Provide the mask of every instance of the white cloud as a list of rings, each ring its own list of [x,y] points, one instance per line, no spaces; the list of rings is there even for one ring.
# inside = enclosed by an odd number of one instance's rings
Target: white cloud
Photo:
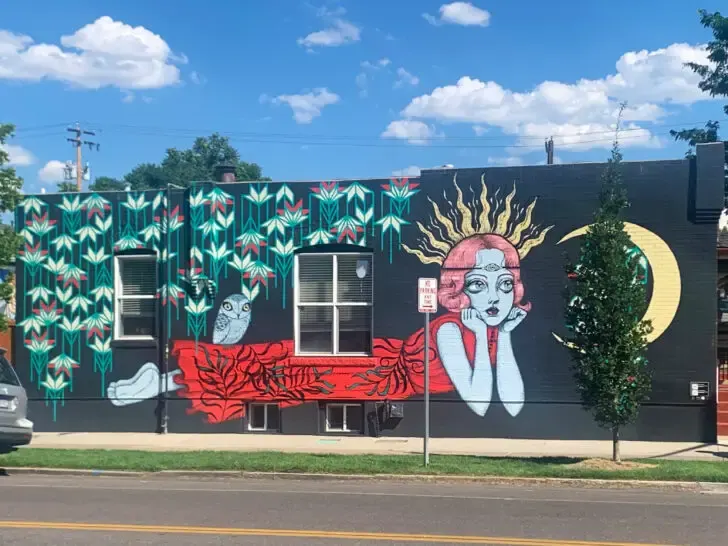
[[[30,151],[18,145],[5,144],[7,145],[0,145],[0,149],[6,152],[9,156],[8,165],[12,167],[21,167],[28,166],[34,163],[36,159]]]
[[[65,165],[63,162],[56,160],[50,160],[38,172],[38,177],[40,181],[47,183],[56,183],[64,181],[64,171]]]
[[[309,51],[316,47],[335,47],[359,41],[361,35],[361,31],[359,27],[341,17],[346,11],[342,8],[332,11],[323,8],[318,11],[319,17],[328,20],[331,26],[325,29],[311,33],[304,37],[297,40],[298,44],[308,49]]]
[[[620,101],[629,100],[629,107],[624,111],[625,131],[621,138],[625,146],[654,146],[659,144],[652,134],[639,123],[656,121],[668,114],[668,106],[676,104],[684,105],[711,98],[698,88],[699,77],[683,64],[688,61],[708,62],[704,46],[690,46],[686,44],[674,44],[669,47],[650,52],[646,51],[625,53],[616,64],[617,72],[598,80],[580,80],[575,83],[544,81],[528,92],[519,92],[504,88],[494,81],[483,81],[465,75],[454,84],[436,88],[431,93],[414,98],[401,112],[405,118],[469,123],[484,127],[495,126],[507,134],[519,137],[558,137],[557,146],[569,145],[584,148],[609,147]],[[537,139],[531,139],[528,144],[541,146]]]
[[[367,74],[365,72],[361,72],[356,76],[355,81],[356,84],[359,89],[359,93],[361,97],[366,97],[368,94],[368,84],[369,82]]]
[[[499,166],[520,166],[524,164],[523,158],[516,156],[507,156],[505,157],[489,157],[487,161],[488,165]]]
[[[317,88],[310,92],[304,94],[280,95],[270,100],[275,104],[279,104],[283,103],[289,105],[293,111],[295,121],[300,124],[307,124],[312,123],[313,119],[320,116],[324,107],[338,103],[341,98],[336,94],[331,92],[325,88]],[[269,99],[264,95],[261,95],[261,101],[264,102]]]
[[[401,66],[397,71],[398,78],[394,85],[396,88],[401,87],[404,85],[408,85],[415,86],[419,84],[419,78],[410,73]]]
[[[372,62],[368,61],[364,61],[360,63],[362,68],[374,70],[379,70],[380,68],[384,68],[391,64],[391,60],[385,57],[378,60],[379,61]]]
[[[203,85],[207,83],[207,79],[197,71],[192,71],[190,74],[189,78],[192,83],[198,85]]]
[[[491,14],[487,11],[475,6],[469,2],[458,1],[442,5],[439,10],[439,18],[430,14],[424,13],[421,15],[431,24],[437,26],[443,24],[453,24],[465,26],[476,26],[485,27],[489,25]]]
[[[476,136],[481,136],[485,134],[488,130],[488,128],[480,125],[475,125],[472,127]]]
[[[405,140],[412,144],[424,144],[428,143],[430,139],[438,135],[434,128],[420,121],[412,120],[399,120],[391,122],[381,136],[385,138],[391,138]]]
[[[392,172],[392,176],[399,177],[415,177],[420,176],[421,171],[420,167],[413,165],[410,166],[403,169],[396,170]]]
[[[60,37],[60,45],[41,43],[36,44],[31,37],[0,30],[0,79],[6,79],[37,82],[45,79],[59,81],[86,88],[95,89],[110,86],[126,89],[148,89],[159,88],[179,83],[180,71],[176,65],[186,63],[184,56],[175,56],[162,37],[141,26],[133,27],[104,15],[72,34]]]

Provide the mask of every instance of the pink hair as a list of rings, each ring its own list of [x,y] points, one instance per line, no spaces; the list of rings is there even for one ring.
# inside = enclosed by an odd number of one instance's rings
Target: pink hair
[[[438,299],[441,305],[451,312],[457,312],[470,307],[470,299],[464,292],[466,274],[476,266],[476,254],[481,250],[498,249],[504,253],[506,268],[513,274],[514,292],[514,306],[530,311],[531,303],[522,303],[524,288],[520,275],[520,259],[517,249],[505,238],[496,234],[484,234],[482,235],[475,235],[465,239],[452,248],[443,263],[441,271],[440,286],[438,292]]]

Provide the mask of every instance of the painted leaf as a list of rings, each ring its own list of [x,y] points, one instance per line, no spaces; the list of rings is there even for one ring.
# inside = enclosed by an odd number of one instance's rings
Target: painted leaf
[[[34,303],[40,300],[46,303],[48,303],[50,295],[53,295],[53,291],[42,285],[38,285],[28,291],[28,295],[30,295],[33,303]]]
[[[371,207],[364,211],[357,206],[356,209],[356,216],[358,220],[364,224],[369,223],[373,219],[374,213],[374,209],[375,208]]]
[[[34,196],[30,196],[25,198],[20,204],[26,216],[31,212],[36,212],[39,216],[42,212],[42,208],[47,205],[43,201],[38,198]]]
[[[376,221],[376,224],[382,226],[382,232],[385,233],[391,229],[399,233],[401,232],[401,226],[409,224],[409,222],[393,214],[388,214]]]
[[[69,383],[65,379],[63,374],[60,374],[54,377],[49,374],[47,374],[45,379],[41,383],[46,389],[50,391],[57,392],[64,390]]]
[[[283,218],[279,216],[275,216],[263,223],[263,227],[266,227],[267,235],[269,236],[273,233],[277,232],[284,236],[285,236],[285,231],[287,226],[287,222]]]
[[[325,229],[319,228],[311,233],[307,236],[305,238],[309,243],[311,245],[328,244],[331,240],[335,239],[335,236]]]
[[[222,212],[218,211],[216,215],[216,219],[218,224],[223,228],[228,228],[233,225],[234,221],[234,212],[232,212],[228,215],[223,214]]]
[[[69,266],[65,262],[64,258],[60,257],[56,260],[50,257],[49,257],[44,267],[51,272],[61,276],[66,271]]]
[[[40,334],[44,326],[43,321],[36,315],[29,315],[23,320],[18,324],[23,328],[24,335],[31,331]]]
[[[55,238],[51,243],[56,246],[56,251],[59,252],[64,248],[68,250],[68,251],[72,251],[73,247],[77,242],[74,238],[67,234],[63,234]]]
[[[197,208],[207,203],[208,202],[205,198],[202,190],[201,189],[191,193],[189,201],[190,207]]]
[[[72,294],[72,287],[68,286],[64,289],[60,286],[56,286],[55,291],[56,298],[62,303],[65,304],[71,298]]]
[[[91,225],[85,225],[75,232],[79,238],[80,242],[82,242],[87,239],[95,241],[96,237],[99,235],[99,231]]]
[[[112,288],[108,286],[99,286],[90,292],[94,297],[94,298],[97,303],[103,300],[105,300],[112,304],[113,300],[113,294],[114,292]]]
[[[276,203],[278,203],[282,200],[286,200],[291,203],[294,201],[294,193],[287,184],[283,184],[276,193]]]
[[[112,228],[112,216],[108,216],[108,217],[104,219],[99,216],[96,216],[95,221],[96,227],[99,231],[104,233],[108,231]]]
[[[82,309],[84,312],[88,312],[88,308],[92,305],[93,302],[85,296],[78,294],[70,299],[68,303],[72,312],[76,312],[78,309]]]
[[[243,285],[242,289],[243,295],[247,297],[250,302],[253,302],[260,292],[260,284],[255,284],[251,290],[248,286]]]
[[[63,197],[62,204],[58,205],[59,208],[69,213],[73,213],[77,212],[81,210],[82,206],[79,195],[72,196],[74,197],[65,196]]]
[[[96,265],[100,264],[110,258],[112,256],[105,254],[105,250],[102,246],[97,250],[89,247],[87,251],[83,257],[86,261],[92,264]]]

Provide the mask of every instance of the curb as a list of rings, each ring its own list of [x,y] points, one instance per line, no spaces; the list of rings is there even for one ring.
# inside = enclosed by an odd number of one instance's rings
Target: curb
[[[728,493],[728,484],[706,482],[623,480],[568,478],[547,478],[480,476],[375,474],[370,475],[352,474],[327,474],[284,472],[224,471],[201,471],[169,470],[144,472],[138,471],[18,467],[8,467],[4,469],[4,476],[23,475],[97,477],[149,478],[173,479],[210,479],[214,478],[274,480],[284,479],[293,480],[324,481],[389,481],[439,483],[478,483],[493,485],[537,485],[588,488],[617,489],[649,489]]]

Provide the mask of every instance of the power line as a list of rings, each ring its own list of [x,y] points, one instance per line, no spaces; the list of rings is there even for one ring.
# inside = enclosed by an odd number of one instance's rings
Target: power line
[[[228,138],[233,142],[241,142],[257,144],[286,144],[320,146],[341,146],[375,148],[403,148],[411,149],[411,145],[404,141],[394,142],[357,142],[332,140],[326,141],[279,139],[269,139],[233,136]],[[465,148],[480,149],[539,149],[543,144],[532,145],[528,144],[506,144],[496,145],[466,144],[444,144],[428,143],[427,148],[431,149],[446,148],[461,149]],[[135,136],[149,136],[175,138],[186,138],[186,135],[161,131],[129,131]],[[582,140],[561,143],[561,147],[578,146],[585,144],[611,142],[615,137],[611,136],[609,138]],[[640,139],[645,135],[628,136],[620,137],[620,141]],[[650,136],[666,135],[670,133],[650,133]],[[432,138],[431,142],[436,142],[438,138]],[[575,135],[569,138],[577,137],[582,135]]]
[[[412,143],[405,140],[375,136],[329,135],[305,135],[285,133],[268,133],[237,131],[220,131],[196,129],[184,129],[124,124],[107,124],[101,126],[100,133],[106,128],[120,134],[130,134],[136,136],[152,136],[172,138],[195,138],[203,134],[210,134],[214,132],[227,137],[234,142],[242,142],[254,144],[286,144],[320,146],[340,146],[378,148],[410,148]],[[428,148],[519,149],[541,149],[542,143],[526,144],[522,142],[544,138],[535,136],[502,135],[495,137],[448,137],[443,140],[450,141],[490,141],[516,138],[521,143],[507,144],[472,144],[467,142],[458,144],[438,144],[439,136],[428,139]],[[614,137],[614,131],[593,131],[581,133],[563,134],[551,137],[565,148],[612,141]],[[631,140],[640,139],[646,136],[668,136],[669,132],[656,133],[644,128],[633,128],[620,131],[623,136],[619,140]],[[52,131],[48,128],[58,127],[60,123],[46,126],[27,127],[26,131],[39,131],[32,134],[23,133],[23,139],[40,138],[59,135],[57,131]],[[685,128],[694,125],[704,124],[705,120],[690,123],[664,124],[657,126],[662,128],[677,127]],[[582,137],[591,135],[609,135],[609,137],[585,140],[578,140]],[[631,136],[630,133],[642,133]],[[375,142],[357,142],[369,140]]]
[[[271,138],[275,137],[293,139],[311,139],[372,140],[398,140],[394,137],[383,137],[379,135],[334,135],[257,132],[247,131],[231,131],[197,128],[182,128],[136,125],[128,124],[104,124],[94,123],[96,127],[116,129],[123,131],[142,131],[151,134],[162,132],[166,135],[175,134],[179,136],[185,136],[217,133],[223,136],[256,137]],[[474,140],[478,141],[499,140],[506,138],[517,137],[521,140],[541,140],[553,136],[549,134],[535,136],[501,135],[497,136],[447,137],[447,140]],[[578,132],[555,135],[554,138],[564,138],[599,135],[614,135],[614,129],[602,131]],[[653,124],[653,126],[663,128],[686,127],[706,124],[705,120],[699,121],[670,124]],[[622,129],[619,133],[642,132],[650,131],[648,129],[640,127]]]

